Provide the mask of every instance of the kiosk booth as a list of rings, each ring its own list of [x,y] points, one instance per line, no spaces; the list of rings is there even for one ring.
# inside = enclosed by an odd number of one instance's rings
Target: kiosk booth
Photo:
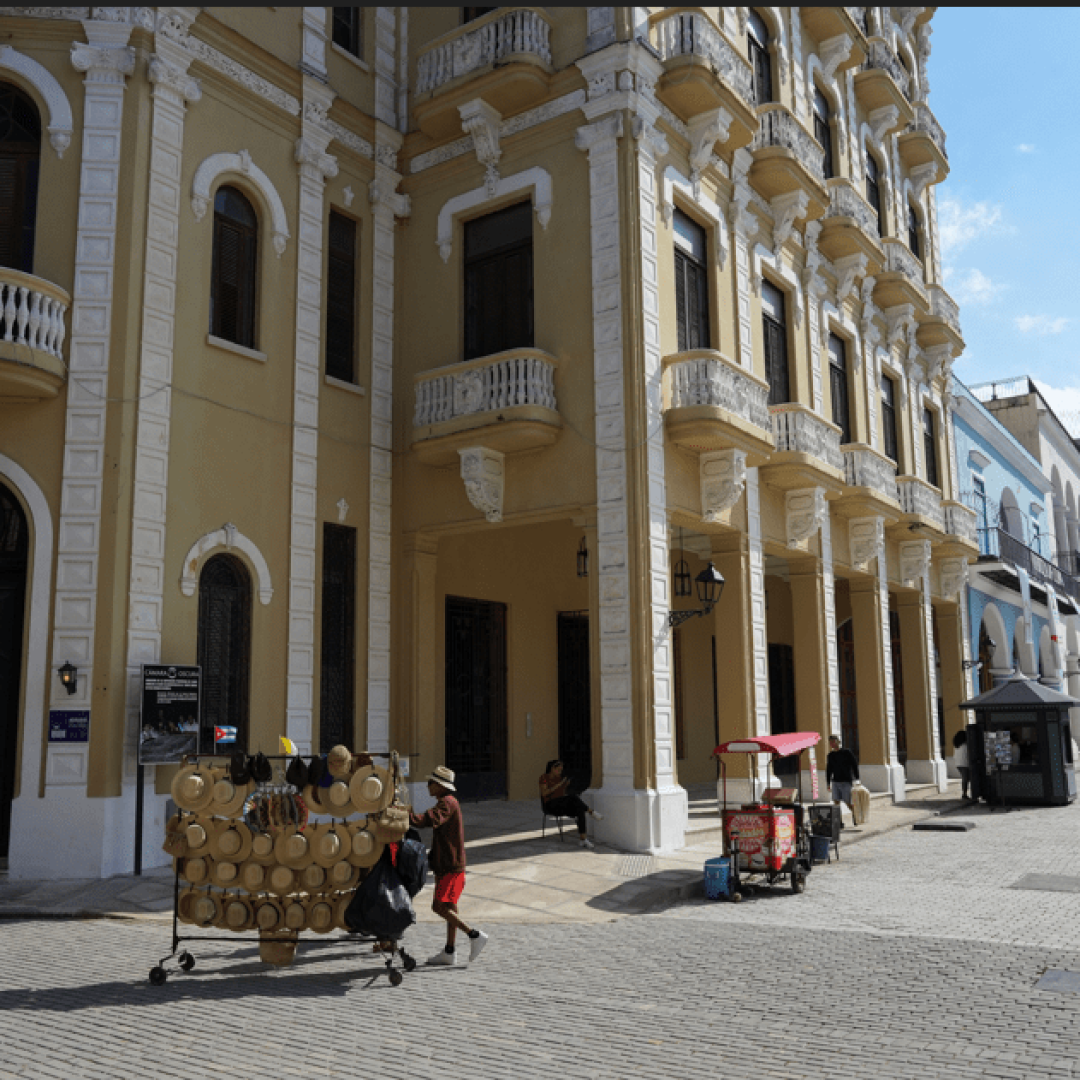
[[[1075,799],[1077,793],[1069,709],[1080,704],[1078,700],[1017,673],[997,686],[959,706],[974,712],[976,718],[967,726],[969,763],[973,797],[985,799],[992,806],[1027,805],[1066,805]]]

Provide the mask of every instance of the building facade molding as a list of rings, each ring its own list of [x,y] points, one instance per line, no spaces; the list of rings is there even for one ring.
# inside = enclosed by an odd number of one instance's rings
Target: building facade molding
[[[483,513],[488,523],[502,522],[505,481],[504,453],[481,446],[459,448],[461,477],[464,482],[467,496],[471,504]]]
[[[257,545],[231,523],[227,523],[220,528],[205,534],[192,545],[185,557],[179,583],[180,592],[187,597],[195,596],[202,567],[211,555],[221,550],[228,552],[235,550],[245,555],[255,571],[258,584],[259,601],[264,605],[269,605],[274,592],[267,562]]]
[[[71,105],[60,83],[47,69],[34,59],[6,44],[0,48],[0,71],[11,71],[35,89],[44,101],[49,113],[47,127],[50,143],[60,159],[70,145],[74,132]]]
[[[246,149],[235,153],[224,152],[210,155],[198,167],[193,178],[191,204],[193,213],[197,221],[201,222],[210,206],[215,188],[220,178],[229,175],[234,175],[251,184],[260,192],[271,218],[273,248],[279,259],[284,252],[290,235],[284,206],[279,194],[267,174],[253,162],[251,155]]]

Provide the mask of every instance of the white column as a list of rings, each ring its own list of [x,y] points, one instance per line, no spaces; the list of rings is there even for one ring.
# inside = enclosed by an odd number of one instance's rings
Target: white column
[[[769,691],[767,625],[761,514],[760,506],[759,471],[756,467],[746,469],[747,531],[750,573],[751,642],[752,651],[754,730],[755,735],[769,735],[771,730]]]
[[[730,241],[733,249],[734,284],[737,325],[737,357],[739,365],[747,370],[753,371],[753,331],[750,296],[751,292],[751,276],[749,234],[756,226],[756,222],[748,208],[751,194],[746,174],[753,159],[748,151],[742,149],[735,152],[732,169],[734,189],[729,209],[729,221],[731,225]]]
[[[304,106],[301,136],[295,146],[295,159],[299,167],[299,222],[298,233],[290,538],[290,563],[286,735],[305,753],[312,752],[314,699],[314,651],[317,583],[316,574],[319,525],[317,507],[318,421],[322,357],[322,319],[324,204],[325,179],[337,175],[337,161],[325,152],[332,136],[321,122],[335,95],[324,83],[305,74],[303,81]]]

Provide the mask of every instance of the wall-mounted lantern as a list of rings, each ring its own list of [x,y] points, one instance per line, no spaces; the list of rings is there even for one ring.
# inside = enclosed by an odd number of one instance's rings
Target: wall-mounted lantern
[[[709,614],[720,598],[726,581],[710,560],[707,567],[696,577],[697,593],[702,608],[669,612],[668,621],[669,627],[677,627],[690,618]]]
[[[68,661],[58,669],[58,673],[61,683],[66,689],[69,695],[76,693],[78,686],[78,669]]]

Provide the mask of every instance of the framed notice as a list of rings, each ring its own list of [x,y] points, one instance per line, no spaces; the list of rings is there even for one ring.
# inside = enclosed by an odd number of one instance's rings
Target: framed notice
[[[53,743],[87,743],[89,739],[89,724],[90,714],[89,710],[50,710],[49,716],[48,742]]]
[[[142,764],[162,764],[179,762],[185,755],[198,753],[201,681],[201,670],[199,666],[142,665],[141,724],[138,761]]]

